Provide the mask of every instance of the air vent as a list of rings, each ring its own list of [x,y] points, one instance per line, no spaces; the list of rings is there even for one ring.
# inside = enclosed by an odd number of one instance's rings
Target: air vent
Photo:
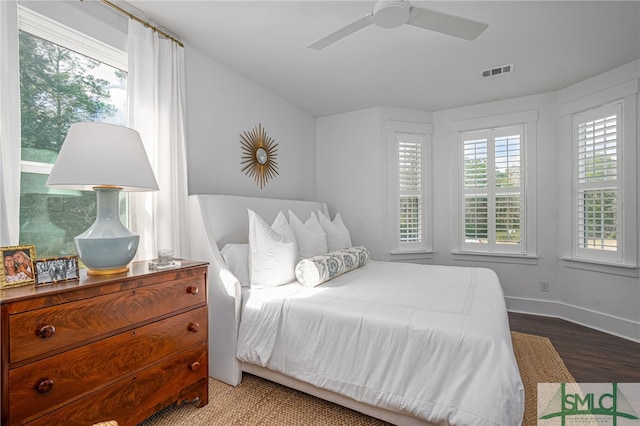
[[[491,77],[509,73],[513,72],[514,68],[514,64],[512,63],[501,66],[482,71],[482,76],[486,78],[487,77]]]

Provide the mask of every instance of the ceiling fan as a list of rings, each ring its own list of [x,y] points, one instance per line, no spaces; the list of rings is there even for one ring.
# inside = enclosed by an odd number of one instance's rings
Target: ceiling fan
[[[488,24],[412,5],[406,0],[379,0],[374,6],[372,13],[365,16],[327,36],[309,45],[311,49],[320,50],[357,31],[373,23],[382,28],[393,28],[406,24],[446,34],[468,40],[473,40],[488,27]]]

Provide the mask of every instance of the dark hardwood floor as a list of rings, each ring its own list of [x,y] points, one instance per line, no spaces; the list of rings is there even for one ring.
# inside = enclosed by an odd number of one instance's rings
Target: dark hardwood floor
[[[614,336],[560,319],[509,312],[509,320],[512,331],[543,336],[549,338],[575,380],[580,383],[640,382],[640,344],[629,340]]]

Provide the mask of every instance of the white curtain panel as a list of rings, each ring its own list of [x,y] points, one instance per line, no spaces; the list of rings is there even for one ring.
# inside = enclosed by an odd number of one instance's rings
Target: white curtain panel
[[[17,2],[10,0],[1,0],[0,5],[0,246],[18,245],[19,223],[20,179],[20,120],[19,75],[18,37],[17,24]]]
[[[140,133],[159,186],[160,191],[143,193],[130,193],[131,211],[131,229],[140,235],[140,242],[137,259],[154,259],[158,248],[172,248],[176,257],[189,258],[187,165],[186,161],[184,49],[174,42],[160,37],[152,30],[133,20],[129,20],[128,37],[129,66],[128,71],[129,111],[129,125]]]

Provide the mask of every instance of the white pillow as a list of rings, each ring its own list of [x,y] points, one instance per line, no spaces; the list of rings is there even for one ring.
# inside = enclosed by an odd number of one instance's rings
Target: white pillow
[[[289,211],[289,222],[295,236],[298,248],[298,256],[302,259],[311,257],[328,252],[327,240],[326,235],[313,211],[304,224],[290,209]]]
[[[296,241],[283,213],[280,211],[271,227],[257,214],[248,208],[249,224],[249,277],[251,286],[272,287],[295,281],[295,267],[297,260],[297,252]]]
[[[247,287],[250,285],[249,274],[249,244],[228,243],[224,246],[220,252],[229,269],[242,285],[240,286]]]
[[[329,252],[351,247],[352,245],[349,232],[342,220],[340,213],[336,213],[333,222],[319,210],[318,215],[319,221],[326,235],[328,248]]]

